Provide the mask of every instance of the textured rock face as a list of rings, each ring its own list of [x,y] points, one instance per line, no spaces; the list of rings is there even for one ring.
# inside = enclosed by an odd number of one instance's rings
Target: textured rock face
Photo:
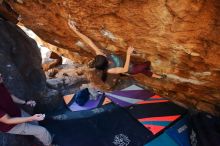
[[[0,72],[3,76],[5,85],[9,88],[10,92],[18,97],[25,99],[32,97],[37,97],[43,93],[46,87],[45,76],[41,66],[41,57],[40,52],[35,41],[27,36],[19,27],[14,24],[5,21],[1,19],[0,20]]]
[[[136,53],[132,57],[132,61],[138,60],[142,61],[147,60],[151,60],[154,72],[167,74],[168,78],[164,81],[156,81],[141,75],[135,76],[138,81],[161,91],[168,93],[166,96],[185,103],[188,105],[196,106],[200,109],[208,111],[217,110],[214,108],[220,104],[220,95],[219,91],[220,85],[220,63],[219,59],[220,51],[220,0],[175,0],[139,0],[137,1],[131,0],[58,0],[54,1],[50,0],[34,0],[25,0],[23,4],[19,4],[9,0],[10,4],[17,13],[20,14],[20,21],[27,27],[31,29],[39,35],[43,40],[70,51],[66,53],[63,49],[57,50],[62,54],[72,54],[72,59],[78,59],[82,55],[81,61],[87,57],[89,58],[93,56],[91,49],[81,42],[77,36],[70,30],[67,23],[69,18],[74,21],[81,32],[93,39],[99,47],[106,51],[124,53],[127,46],[131,45],[136,48]]]

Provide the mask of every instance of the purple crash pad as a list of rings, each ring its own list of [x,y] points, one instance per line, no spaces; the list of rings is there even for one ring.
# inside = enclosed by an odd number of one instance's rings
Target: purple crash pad
[[[151,97],[155,95],[155,94],[148,90],[144,89],[142,89],[142,88],[135,85],[133,85],[123,90],[119,91],[115,91],[107,93],[106,94],[107,97],[112,100],[112,101],[120,106],[124,107],[132,105],[142,101],[146,100]]]

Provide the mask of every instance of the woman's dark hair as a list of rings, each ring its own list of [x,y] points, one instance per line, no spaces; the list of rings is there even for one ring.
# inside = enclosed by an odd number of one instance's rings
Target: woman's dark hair
[[[107,78],[107,73],[108,65],[108,61],[106,57],[102,55],[97,55],[95,58],[94,62],[94,66],[97,70],[101,70],[102,72],[102,77],[101,78],[103,82],[105,82]]]

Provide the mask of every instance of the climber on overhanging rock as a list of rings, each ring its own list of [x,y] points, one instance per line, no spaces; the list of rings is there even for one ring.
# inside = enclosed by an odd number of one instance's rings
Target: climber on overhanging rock
[[[103,71],[102,76],[102,80],[105,81],[106,81],[107,75],[107,73],[114,74],[127,73],[132,74],[136,74],[141,73],[150,77],[155,77],[153,78],[161,79],[165,77],[162,75],[158,75],[154,73],[151,72],[150,67],[150,61],[145,62],[140,64],[136,64],[130,63],[130,57],[134,50],[134,48],[132,47],[128,47],[125,64],[123,61],[120,56],[118,56],[114,54],[107,55],[102,52],[92,41],[92,40],[80,32],[78,30],[75,25],[73,21],[69,20],[68,24],[71,29],[72,30],[85,42],[95,51],[96,55],[94,62],[94,67],[98,70],[99,70]]]

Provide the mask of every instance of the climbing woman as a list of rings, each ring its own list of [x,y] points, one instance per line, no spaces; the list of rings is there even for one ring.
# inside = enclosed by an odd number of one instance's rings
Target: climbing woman
[[[87,44],[94,50],[96,55],[93,63],[95,68],[102,71],[102,80],[105,81],[106,81],[108,72],[110,74],[118,74],[123,73],[136,74],[141,73],[150,77],[153,77],[159,79],[163,78],[163,76],[162,75],[158,75],[154,73],[152,73],[150,69],[150,64],[152,64],[148,61],[140,64],[136,64],[130,63],[130,57],[134,50],[134,48],[132,47],[128,47],[125,63],[120,56],[113,54],[105,54],[93,43],[91,39],[90,39],[79,31],[76,27],[73,21],[70,20],[68,23],[69,27]]]

